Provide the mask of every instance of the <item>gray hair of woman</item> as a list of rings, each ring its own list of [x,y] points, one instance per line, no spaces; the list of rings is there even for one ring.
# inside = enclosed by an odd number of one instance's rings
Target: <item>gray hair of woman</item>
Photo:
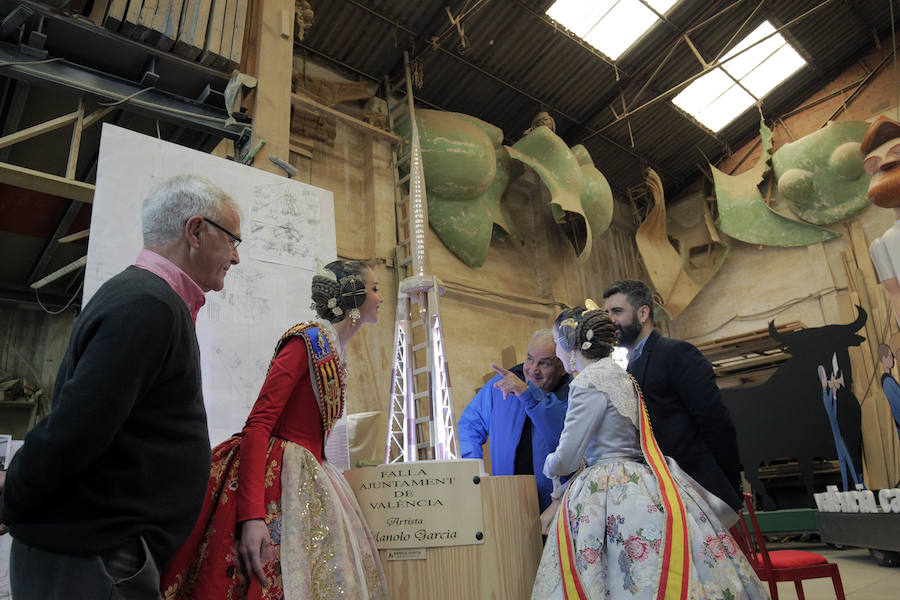
[[[219,187],[201,176],[187,174],[172,177],[164,181],[153,189],[143,202],[141,214],[143,239],[144,246],[148,248],[164,246],[175,241],[181,236],[185,224],[190,217],[197,215],[216,221],[221,221],[227,209],[233,210],[240,218],[242,210],[235,200]]]

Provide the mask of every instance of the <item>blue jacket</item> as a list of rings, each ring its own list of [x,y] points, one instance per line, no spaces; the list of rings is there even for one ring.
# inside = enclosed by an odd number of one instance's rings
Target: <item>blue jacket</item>
[[[533,421],[532,435],[533,469],[537,484],[539,503],[541,512],[549,505],[552,482],[542,475],[543,465],[547,455],[556,450],[564,424],[568,400],[570,375],[564,376],[559,386],[551,393],[544,393],[532,383],[528,383],[528,389],[520,396],[510,394],[505,400],[501,391],[493,385],[502,378],[498,375],[485,384],[467,406],[458,422],[458,436],[462,458],[483,458],[482,446],[489,437],[492,475],[514,475],[515,452],[522,434],[526,415]],[[510,371],[524,381],[523,364],[511,367]]]

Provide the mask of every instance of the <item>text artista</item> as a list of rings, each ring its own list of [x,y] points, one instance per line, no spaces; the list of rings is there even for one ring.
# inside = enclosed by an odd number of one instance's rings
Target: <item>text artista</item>
[[[419,518],[389,517],[386,521],[387,526],[413,525],[420,525],[424,524],[423,519]]]

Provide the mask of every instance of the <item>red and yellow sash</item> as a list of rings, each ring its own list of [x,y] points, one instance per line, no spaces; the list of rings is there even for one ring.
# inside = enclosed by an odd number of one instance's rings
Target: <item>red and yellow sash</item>
[[[664,457],[654,437],[640,387],[632,378],[638,397],[641,446],[646,459],[658,481],[666,519],[660,551],[661,557],[657,600],[683,600],[688,598],[690,578],[690,549],[688,536],[686,511]],[[567,505],[568,489],[563,497],[557,519],[558,549],[564,595],[567,600],[587,599],[581,584],[575,563],[575,551],[569,524]]]
[[[308,349],[310,371],[314,374],[311,378],[316,383],[313,387],[321,416],[326,440],[334,425],[343,413],[345,385],[337,351],[317,324],[306,322],[294,326],[283,334],[276,346],[273,360],[288,339],[296,334],[302,337]]]
[[[557,517],[558,551],[564,596],[568,600],[583,600],[587,598],[581,584],[575,563],[575,556],[574,543],[571,537],[571,531],[569,525],[567,497],[568,497],[568,487],[563,496],[560,508]]]

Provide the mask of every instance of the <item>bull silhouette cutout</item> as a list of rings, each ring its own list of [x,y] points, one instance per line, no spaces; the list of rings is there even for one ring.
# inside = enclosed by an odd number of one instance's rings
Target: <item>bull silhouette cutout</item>
[[[773,321],[769,322],[769,336],[786,345],[790,358],[778,368],[768,380],[757,386],[722,390],[722,397],[730,411],[735,424],[740,455],[745,475],[754,491],[760,494],[766,511],[778,508],[760,481],[758,469],[762,462],[786,459],[798,460],[809,501],[809,507],[813,505],[813,480],[812,461],[816,459],[838,459],[835,437],[823,399],[823,387],[819,374],[820,365],[833,365],[832,377],[843,376],[842,386],[830,386],[840,432],[856,471],[860,473],[861,410],[851,388],[853,382],[848,350],[866,340],[857,333],[867,321],[867,312],[857,305],[858,316],[854,323],[803,329],[795,332],[777,332]]]

